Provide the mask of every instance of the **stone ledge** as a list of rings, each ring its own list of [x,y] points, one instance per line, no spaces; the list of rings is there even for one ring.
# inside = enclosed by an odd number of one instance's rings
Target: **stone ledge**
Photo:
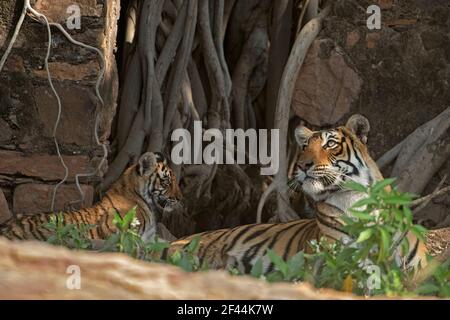
[[[157,263],[148,263],[130,258],[122,254],[70,251],[66,248],[56,247],[44,243],[32,242],[13,243],[0,237],[0,295],[0,299],[231,299],[235,300],[252,299],[276,299],[317,300],[332,299],[347,300],[364,298],[327,289],[317,290],[306,284],[269,283],[245,276],[231,276],[225,271],[215,271],[187,273],[176,267]],[[81,290],[67,290],[66,283],[68,277],[67,268],[72,265],[79,265],[81,273]]]
[[[0,151],[0,174],[11,175],[19,174],[29,177],[38,178],[47,181],[54,181],[61,180],[64,176],[64,169],[60,162],[59,156],[42,154],[43,155],[36,154],[28,156],[20,152],[14,151]],[[68,180],[73,181],[76,174],[91,172],[92,168],[89,164],[89,157],[82,155],[72,156],[62,155],[69,170],[69,175]]]
[[[55,186],[53,185],[31,183],[29,184],[23,184],[16,187],[13,198],[13,210],[15,214],[32,214],[50,211],[53,192]],[[57,212],[70,210],[69,205],[71,202],[78,201],[81,197],[76,185],[61,185],[57,191],[54,210]],[[82,207],[88,207],[92,205],[94,191],[92,186],[86,185],[80,185],[81,188],[85,195],[84,204],[78,203],[72,209],[78,209]]]

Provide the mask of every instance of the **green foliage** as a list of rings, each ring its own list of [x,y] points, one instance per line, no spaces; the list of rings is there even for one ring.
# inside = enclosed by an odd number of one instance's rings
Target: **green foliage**
[[[92,247],[89,238],[89,230],[96,227],[92,225],[82,224],[77,225],[73,224],[66,224],[64,221],[64,217],[62,213],[58,213],[58,214],[50,216],[50,220],[45,226],[52,234],[47,241],[52,244],[64,246],[77,249],[89,249]]]
[[[386,179],[368,188],[354,183],[349,183],[344,187],[366,194],[365,198],[356,202],[350,210],[351,216],[341,216],[345,231],[349,237],[343,242],[330,242],[325,238],[311,242],[311,253],[300,252],[285,261],[272,250],[268,250],[266,257],[257,260],[250,272],[251,276],[265,279],[270,282],[284,281],[288,282],[307,281],[319,288],[332,288],[361,295],[408,295],[412,294],[431,295],[442,297],[450,297],[450,260],[442,264],[438,264],[429,257],[429,265],[436,265],[418,284],[414,278],[414,270],[405,270],[400,267],[397,260],[401,257],[400,252],[409,252],[408,243],[405,236],[409,231],[423,240],[427,231],[422,226],[413,224],[412,213],[409,206],[414,195],[398,192],[393,186],[394,179]],[[209,270],[207,262],[201,264],[197,255],[201,237],[196,237],[182,250],[178,251],[163,259],[162,254],[169,244],[156,238],[146,242],[141,238],[138,231],[139,224],[136,218],[136,207],[122,217],[116,213],[113,222],[118,230],[105,241],[102,251],[122,252],[138,259],[175,265],[188,272]],[[52,218],[47,228],[54,233],[48,241],[58,245],[71,246],[81,249],[92,249],[88,236],[89,226],[65,225],[61,214]],[[271,262],[274,266],[274,271],[264,275],[264,262]],[[240,271],[235,267],[228,270],[231,275],[241,275]]]
[[[155,262],[168,263],[179,267],[188,272],[206,270],[209,268],[207,263],[200,264],[199,260],[196,254],[200,243],[200,237],[196,237],[182,251],[177,251],[165,259],[161,258],[164,250],[169,247],[169,243],[165,241],[161,241],[156,237],[146,242],[139,234],[139,222],[136,216],[136,207],[134,207],[122,217],[116,212],[113,219],[117,232],[110,235],[104,242],[100,251],[107,252],[117,252],[124,253],[134,258]],[[47,242],[57,245],[80,249],[91,249],[94,247],[92,242],[89,238],[89,230],[96,226],[65,224],[62,213],[51,217],[50,221],[46,226],[52,233]]]
[[[275,267],[275,271],[266,275],[262,275],[262,262],[258,261],[253,267],[251,275],[258,278],[264,277],[269,281],[307,281],[320,288],[324,287],[351,292],[361,295],[387,295],[430,294],[445,297],[450,297],[449,268],[450,261],[440,265],[420,284],[414,283],[414,274],[418,270],[405,270],[400,267],[397,260],[402,258],[401,252],[408,252],[408,242],[405,236],[409,231],[423,241],[427,230],[421,226],[413,224],[412,212],[408,206],[413,199],[413,195],[406,193],[401,193],[393,187],[394,179],[385,179],[368,188],[358,184],[352,183],[345,185],[349,189],[364,193],[366,197],[356,202],[350,210],[351,216],[343,216],[344,230],[349,236],[345,244],[338,242],[330,243],[324,238],[317,242],[311,242],[312,254],[300,253],[285,261],[271,250],[267,251],[267,256]]]

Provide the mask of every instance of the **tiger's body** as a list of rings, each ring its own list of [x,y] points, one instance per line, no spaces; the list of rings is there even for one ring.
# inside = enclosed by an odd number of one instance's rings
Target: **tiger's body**
[[[191,242],[195,236],[201,236],[197,255],[201,263],[207,262],[209,267],[216,269],[235,267],[242,272],[249,273],[252,267],[257,260],[265,255],[269,248],[285,259],[289,258],[302,250],[306,252],[310,252],[311,248],[308,244],[311,239],[320,239],[321,233],[315,219],[303,219],[284,223],[253,224],[240,226],[234,228],[209,231],[186,237],[172,242],[170,247],[164,254],[171,254],[177,250],[180,250]],[[268,272],[272,266],[268,260],[263,261],[263,268]]]
[[[367,151],[366,142],[370,124],[364,117],[356,115],[349,119],[346,125],[333,129],[313,132],[305,127],[296,128],[296,139],[302,150],[297,163],[298,170],[295,176],[289,183],[290,187],[297,191],[302,191],[310,198],[315,210],[316,218],[283,223],[249,225],[201,233],[201,237],[198,252],[201,261],[207,261],[209,266],[216,268],[230,268],[235,267],[242,272],[249,272],[252,266],[259,258],[263,258],[263,271],[268,273],[274,266],[265,256],[268,248],[286,260],[300,250],[310,250],[309,242],[324,237],[329,241],[344,240],[349,237],[342,229],[343,224],[342,215],[350,215],[348,210],[352,204],[363,197],[363,193],[342,189],[342,183],[351,180],[367,186],[384,178],[376,164]],[[446,230],[431,231],[426,246],[411,234],[407,235],[410,245],[410,253],[399,253],[402,265],[408,268],[425,262],[425,254],[437,255],[447,246],[449,237],[443,236],[450,228]],[[170,254],[181,249],[193,240],[198,235],[192,235],[172,242],[165,254]]]
[[[95,226],[88,231],[90,240],[103,239],[117,231],[112,221],[116,211],[122,216],[136,206],[136,216],[140,223],[139,232],[144,239],[148,239],[155,234],[157,225],[156,212],[177,203],[181,198],[181,193],[175,178],[169,167],[165,158],[160,153],[145,153],[139,160],[138,164],[129,167],[111,187],[100,201],[92,207],[70,212],[63,212],[62,214],[65,224],[73,224],[77,226],[90,224]],[[51,231],[44,226],[50,221],[51,214],[46,213],[26,215],[11,220],[0,226],[0,235],[11,240],[35,240],[46,241],[51,235]]]

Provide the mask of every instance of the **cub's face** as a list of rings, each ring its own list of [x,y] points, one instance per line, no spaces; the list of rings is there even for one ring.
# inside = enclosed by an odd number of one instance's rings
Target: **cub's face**
[[[160,209],[169,211],[179,204],[182,198],[182,194],[179,187],[175,175],[170,167],[166,158],[160,153],[149,153],[142,155],[136,167],[140,180],[138,185],[137,192],[145,199],[148,204],[154,204]]]
[[[332,194],[341,190],[344,182],[353,181],[365,185],[369,185],[374,181],[366,161],[368,157],[365,144],[369,127],[367,119],[361,116],[353,116],[345,126],[332,129],[319,131],[312,131],[303,126],[297,128],[295,134],[297,142],[300,148],[300,155],[296,164],[296,170],[294,176],[289,182],[289,186],[293,189],[297,191],[301,190],[318,202],[326,199]]]

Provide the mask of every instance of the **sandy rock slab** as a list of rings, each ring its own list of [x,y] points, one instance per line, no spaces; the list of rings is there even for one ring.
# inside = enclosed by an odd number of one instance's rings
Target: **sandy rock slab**
[[[187,274],[177,267],[160,264],[138,261],[121,254],[82,252],[77,252],[36,242],[10,242],[0,237],[0,299],[315,299],[353,299],[353,296],[339,293],[329,290],[315,290],[304,284],[269,284],[263,281],[241,276],[232,276],[222,271],[212,271]],[[77,269],[80,273],[80,289],[68,289],[74,285],[73,277]]]

